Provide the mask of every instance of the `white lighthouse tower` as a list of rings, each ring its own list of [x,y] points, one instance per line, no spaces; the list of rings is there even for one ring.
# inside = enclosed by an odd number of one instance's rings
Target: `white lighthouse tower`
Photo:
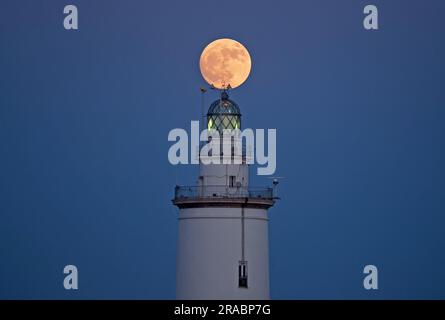
[[[268,209],[274,205],[273,188],[254,188],[249,185],[249,166],[247,160],[253,150],[243,151],[237,161],[233,161],[229,164],[223,164],[223,159],[229,157],[233,160],[236,155],[225,154],[221,146],[221,164],[204,164],[200,160],[200,171],[197,183],[193,186],[176,186],[173,204],[179,208],[178,227],[176,290],[177,299],[269,299],[269,270]],[[207,115],[207,128],[216,130],[222,134],[224,129],[241,129],[241,114],[238,105],[228,97],[227,91],[223,90],[220,98],[210,105]]]

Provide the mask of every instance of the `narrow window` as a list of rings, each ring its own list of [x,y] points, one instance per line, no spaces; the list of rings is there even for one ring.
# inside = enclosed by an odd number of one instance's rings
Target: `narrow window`
[[[248,287],[247,274],[247,261],[240,261],[238,270],[239,272],[239,287],[242,288],[246,288]]]
[[[230,176],[229,179],[229,187],[235,187],[236,179],[236,177],[234,176]]]

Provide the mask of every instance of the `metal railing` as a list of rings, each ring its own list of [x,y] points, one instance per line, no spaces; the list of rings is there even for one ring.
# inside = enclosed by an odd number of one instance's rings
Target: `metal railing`
[[[273,199],[273,187],[237,187],[223,186],[220,185],[216,186],[175,186],[175,200],[182,199],[189,199],[212,198],[250,198],[269,199]]]

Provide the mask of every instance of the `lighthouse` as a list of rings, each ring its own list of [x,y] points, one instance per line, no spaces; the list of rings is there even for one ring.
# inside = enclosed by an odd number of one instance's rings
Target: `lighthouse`
[[[272,187],[252,187],[249,182],[249,159],[254,151],[248,146],[237,154],[233,152],[233,140],[242,139],[239,135],[228,141],[221,139],[213,142],[221,145],[219,157],[220,163],[205,163],[200,158],[199,165],[199,173],[196,183],[190,186],[175,186],[173,204],[179,208],[178,219],[176,290],[176,299],[269,299],[269,264],[268,209],[273,206],[275,201]],[[209,131],[218,132],[222,138],[225,129],[234,130],[241,129],[241,111],[237,103],[230,98],[227,90],[221,90],[220,97],[211,104],[206,115],[206,126]],[[224,147],[227,143],[231,144],[230,148]]]

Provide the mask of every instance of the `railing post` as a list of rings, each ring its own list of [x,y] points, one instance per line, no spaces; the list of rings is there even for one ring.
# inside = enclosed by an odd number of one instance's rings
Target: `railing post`
[[[175,198],[178,198],[178,194],[179,190],[180,187],[177,185],[175,187]]]

